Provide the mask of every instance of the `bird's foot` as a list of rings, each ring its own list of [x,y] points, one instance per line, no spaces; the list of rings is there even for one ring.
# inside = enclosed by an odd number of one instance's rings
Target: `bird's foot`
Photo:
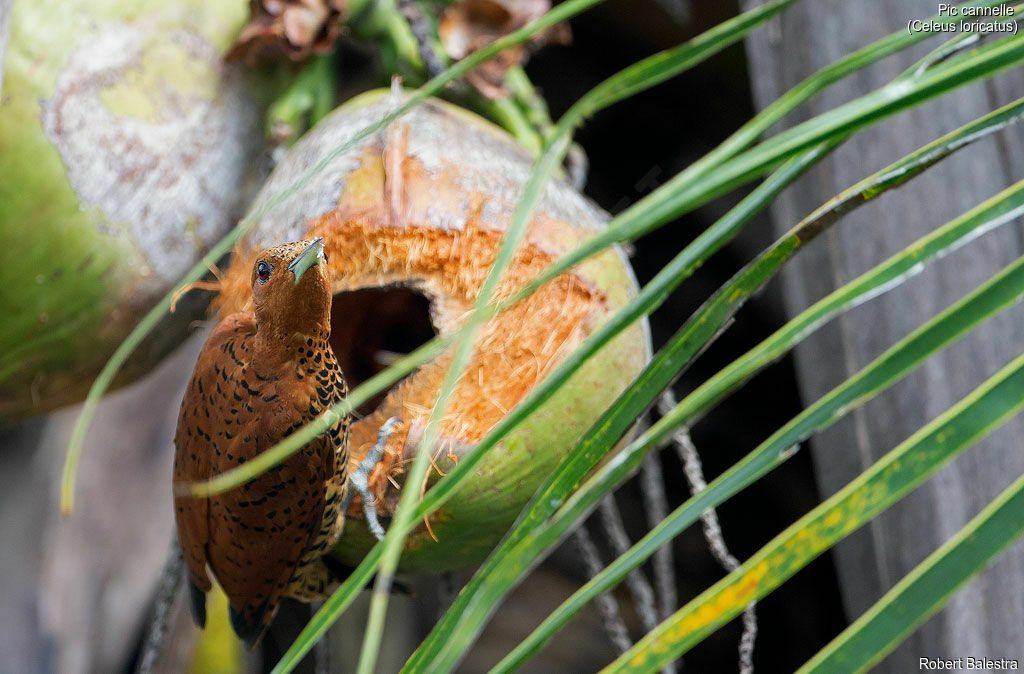
[[[401,421],[398,417],[391,417],[381,426],[376,443],[368,452],[357,468],[349,475],[348,480],[349,489],[342,504],[342,512],[346,511],[355,493],[359,493],[362,497],[364,513],[367,525],[371,532],[379,541],[384,538],[385,532],[378,519],[375,503],[375,498],[369,488],[368,480],[371,472],[383,456],[384,448],[395,429]]]

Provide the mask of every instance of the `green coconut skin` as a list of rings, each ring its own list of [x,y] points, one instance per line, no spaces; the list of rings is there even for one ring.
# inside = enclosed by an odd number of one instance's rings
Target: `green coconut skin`
[[[189,114],[188,102],[216,101],[222,94],[222,73],[206,59],[196,58],[194,48],[224,53],[248,15],[246,0],[166,0],[137,2],[128,0],[19,0],[14,6],[0,99],[0,234],[3,277],[0,294],[0,419],[40,413],[82,399],[102,365],[145,312],[173,286],[172,274],[182,275],[233,223],[238,205],[219,202],[205,210],[195,204],[202,196],[159,191],[158,184],[150,196],[145,187],[154,170],[151,157],[136,157],[134,145],[107,147],[105,156],[123,161],[124,183],[112,186],[124,191],[84,196],[72,183],[69,155],[57,146],[54,129],[65,135],[64,141],[73,145],[72,133],[89,132],[89,119],[69,119],[63,108],[61,118],[46,120],[47,109],[55,105],[62,85],[70,98],[77,83],[60,77],[71,68],[82,67],[79,56],[98,35],[147,34],[140,58],[89,93],[114,118],[133,125],[140,135],[166,132],[168,123]],[[123,383],[146,371],[183,338],[188,323],[197,316],[201,302],[194,294],[141,346],[118,381]],[[152,199],[154,207],[197,213],[190,225],[154,218],[148,225],[149,241],[138,237],[139,222],[106,205],[130,201],[136,195]],[[239,170],[213,171],[219,190],[240,191]],[[223,162],[241,162],[252,152],[227,139],[231,153]],[[259,113],[255,111],[247,123],[258,140]],[[92,158],[85,154],[78,172],[87,178]],[[192,53],[181,47],[182,35],[195,44]],[[260,98],[249,81],[254,101]],[[65,128],[76,122],[82,129]]]
[[[432,574],[461,569],[482,563],[509,529],[529,499],[586,432],[645,367],[650,358],[651,346],[646,320],[640,321],[612,340],[587,361],[550,399],[518,425],[478,464],[472,476],[464,480],[456,493],[429,518],[436,541],[421,522],[407,538],[397,570],[402,573]],[[579,267],[582,274],[607,294],[609,314],[624,306],[636,294],[636,282],[625,256],[616,250],[592,258]],[[350,519],[333,553],[336,559],[355,567],[377,542],[361,519]],[[443,456],[435,463],[447,474],[455,465]]]
[[[598,351],[564,386],[488,453],[461,487],[429,520],[436,542],[422,523],[407,538],[398,570],[409,573],[437,573],[479,564],[503,536],[530,497],[587,430],[638,375],[650,358],[650,339],[646,321],[638,321]],[[411,153],[430,167],[449,164],[463,185],[486,185],[488,199],[509,205],[497,222],[510,215],[533,160],[505,131],[470,112],[439,100],[431,100],[408,113],[400,123],[408,125]],[[247,245],[255,249],[305,235],[308,223],[332,207],[350,179],[355,182],[356,159],[373,150],[365,143],[326,166],[321,176],[256,224]],[[317,163],[324,153],[389,110],[388,92],[376,91],[360,95],[332,113],[301,139],[276,169],[256,201],[256,207],[288,185],[304,167]],[[578,241],[604,226],[609,216],[563,183],[552,184],[536,212],[569,224],[547,230],[546,239],[537,242],[555,256],[575,247]],[[579,281],[604,293],[605,311],[592,330],[636,296],[637,284],[624,252],[616,246],[581,263],[573,270]],[[376,542],[360,518],[351,517],[332,555],[349,566],[356,566]],[[335,293],[341,286],[372,284],[372,279],[334,278]],[[442,455],[436,463],[446,473],[453,465]],[[451,327],[447,320],[436,326],[442,335]],[[450,217],[446,226],[457,227],[458,216]],[[393,501],[398,494],[390,492],[384,497]],[[421,213],[419,221],[432,221]]]
[[[473,566],[482,562],[505,534],[531,496],[582,436],[641,370],[647,359],[647,337],[642,330],[629,330],[597,353],[550,399],[491,450],[453,496],[430,517],[431,527],[437,538],[436,542],[421,523],[407,538],[398,569],[401,573],[434,574]],[[346,525],[343,536],[333,551],[334,557],[351,566],[356,566],[376,543],[363,520],[351,519]],[[437,463],[446,473],[453,465],[447,460]],[[607,276],[616,275],[613,268]]]

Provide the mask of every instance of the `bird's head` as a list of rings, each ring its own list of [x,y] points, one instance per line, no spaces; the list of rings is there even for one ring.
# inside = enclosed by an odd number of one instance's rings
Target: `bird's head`
[[[265,250],[257,256],[253,266],[251,281],[254,308],[257,324],[261,329],[267,325],[282,333],[293,332],[310,333],[317,326],[329,328],[331,293],[324,267],[326,260],[322,236],[315,239],[285,244]]]

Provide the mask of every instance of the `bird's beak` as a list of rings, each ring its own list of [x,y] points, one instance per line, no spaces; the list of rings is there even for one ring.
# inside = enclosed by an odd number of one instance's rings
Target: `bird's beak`
[[[320,264],[325,260],[324,252],[323,237],[317,237],[289,264],[288,269],[294,273],[294,278],[296,285],[304,273],[315,264]]]

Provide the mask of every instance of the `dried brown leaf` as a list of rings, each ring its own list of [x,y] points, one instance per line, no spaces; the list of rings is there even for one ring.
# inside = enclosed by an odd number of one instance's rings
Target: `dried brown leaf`
[[[445,10],[439,24],[439,37],[449,57],[456,60],[463,58],[473,52],[491,44],[498,39],[532,22],[550,9],[550,0],[461,0]],[[510,67],[524,64],[532,52],[547,44],[567,44],[572,38],[567,24],[559,24],[535,34],[526,44],[507,49],[491,60],[476,68],[467,75],[467,80],[482,93],[490,98],[498,98],[508,95],[503,86],[506,73]]]
[[[269,61],[279,60],[284,57],[293,62],[302,62],[312,55],[327,53],[333,48],[342,31],[342,25],[346,12],[346,0],[250,0],[250,21],[243,29],[226,58],[234,60],[242,59],[251,65]]]

